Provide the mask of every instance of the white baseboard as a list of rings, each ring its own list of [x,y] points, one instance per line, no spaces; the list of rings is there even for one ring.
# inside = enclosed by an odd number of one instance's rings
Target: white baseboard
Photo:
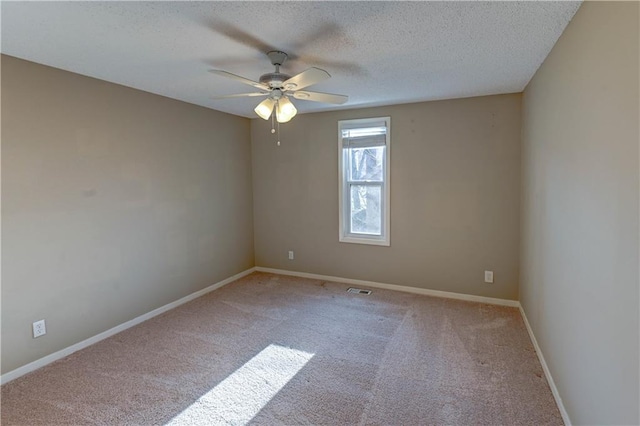
[[[513,300],[494,298],[458,293],[434,290],[376,282],[356,279],[352,279],[308,273],[261,267],[255,267],[255,271],[306,278],[323,280],[377,288],[399,291],[423,295],[446,298],[484,303],[512,307],[520,307],[518,300]]]
[[[220,288],[249,274],[255,271],[255,267],[246,270],[184,297],[168,304],[160,307],[117,326],[63,349],[11,371],[0,376],[0,384],[4,384],[8,382],[78,351],[107,338],[170,310],[210,292]]]
[[[532,329],[522,306],[520,304],[519,308],[527,330],[535,350],[544,372],[546,378],[549,385],[564,422],[568,426],[572,424],[569,416],[564,406],[558,390],[556,386],[542,352],[538,344]]]

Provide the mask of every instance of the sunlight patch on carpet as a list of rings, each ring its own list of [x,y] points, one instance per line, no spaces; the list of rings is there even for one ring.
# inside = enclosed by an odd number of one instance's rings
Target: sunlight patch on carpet
[[[315,354],[271,344],[238,369],[215,387],[205,394],[166,424],[171,425],[222,424],[241,425],[246,424],[294,377]]]

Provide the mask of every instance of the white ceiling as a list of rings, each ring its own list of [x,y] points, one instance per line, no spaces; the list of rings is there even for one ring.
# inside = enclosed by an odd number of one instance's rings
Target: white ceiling
[[[255,80],[273,68],[264,53],[272,49],[282,50],[295,57],[283,66],[282,71],[292,75],[312,66],[327,70],[333,77],[308,89],[348,95],[350,100],[340,107],[294,99],[299,112],[306,112],[515,92],[522,91],[579,7],[580,2],[553,1],[509,2],[155,2],[3,2],[1,6],[1,53],[246,117],[255,117],[253,110],[259,98],[213,100],[210,96],[255,91],[253,87],[206,72],[215,67]]]

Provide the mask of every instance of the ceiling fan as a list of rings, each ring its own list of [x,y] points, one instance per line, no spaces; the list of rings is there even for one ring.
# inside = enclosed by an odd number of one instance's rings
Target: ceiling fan
[[[285,52],[274,50],[266,53],[275,68],[275,72],[261,75],[258,82],[221,70],[210,70],[211,73],[233,79],[261,90],[258,92],[217,96],[213,99],[245,97],[254,97],[267,96],[254,110],[263,120],[269,120],[275,108],[275,117],[278,123],[284,123],[289,121],[296,115],[297,110],[289,98],[335,104],[343,104],[348,100],[348,96],[300,90],[329,78],[329,73],[321,69],[312,67],[292,77],[280,72],[280,67],[286,60],[288,56]]]

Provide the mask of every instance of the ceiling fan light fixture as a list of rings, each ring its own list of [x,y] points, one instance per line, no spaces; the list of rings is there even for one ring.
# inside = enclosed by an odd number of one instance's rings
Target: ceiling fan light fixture
[[[279,123],[285,123],[289,121],[297,114],[297,110],[291,101],[287,97],[283,97],[279,99],[276,105],[276,118]]]
[[[254,110],[256,114],[265,120],[268,120],[272,113],[275,103],[274,99],[268,98],[259,104]]]

